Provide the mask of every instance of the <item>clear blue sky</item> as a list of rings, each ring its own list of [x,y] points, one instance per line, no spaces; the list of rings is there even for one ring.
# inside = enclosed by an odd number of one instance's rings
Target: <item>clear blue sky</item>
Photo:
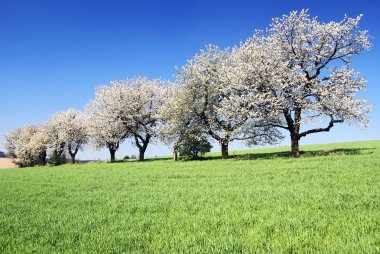
[[[0,0],[0,143],[5,133],[16,127],[46,121],[55,112],[71,107],[82,109],[86,102],[94,96],[94,89],[97,85],[114,80],[140,75],[145,75],[151,78],[159,77],[174,80],[175,66],[180,66],[206,44],[217,44],[223,47],[237,44],[251,35],[254,29],[267,27],[271,22],[271,18],[280,16],[294,10],[308,8],[313,16],[318,16],[321,21],[341,20],[344,15],[354,16],[364,13],[361,28],[369,30],[374,46],[372,50],[356,58],[355,68],[368,79],[368,90],[365,95],[374,105],[371,124],[367,130],[363,131],[356,127],[340,125],[334,127],[330,133],[311,135],[301,140],[301,144],[320,143],[359,140],[380,139],[380,76],[380,45],[379,41],[380,35],[380,3],[376,1],[218,1],[104,1],[89,0],[35,1]],[[104,158],[109,156],[105,151],[95,152],[88,150],[78,156],[82,158]],[[147,148],[147,156],[169,154],[170,150],[161,146]],[[137,154],[137,150],[127,141],[116,155],[120,157],[126,154]],[[241,144],[235,143],[231,149],[243,148]],[[289,140],[285,139],[282,145],[287,145]]]

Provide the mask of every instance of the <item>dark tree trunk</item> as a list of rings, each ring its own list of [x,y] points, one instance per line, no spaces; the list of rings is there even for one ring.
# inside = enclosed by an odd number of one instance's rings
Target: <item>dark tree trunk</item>
[[[76,162],[75,158],[75,154],[71,153],[70,152],[71,160],[71,164],[75,164]]]
[[[222,157],[223,159],[227,159],[229,155],[228,154],[228,143],[226,142],[221,142],[221,151]]]
[[[285,118],[287,123],[288,129],[290,133],[291,143],[291,149],[292,157],[299,157],[300,153],[299,146],[299,141],[302,136],[300,133],[301,114],[302,110],[300,107],[299,107],[294,110],[294,120],[292,117],[289,109],[284,109],[283,112]]]
[[[181,135],[179,139],[174,143],[173,148],[173,161],[178,161],[178,150],[181,142],[183,138],[183,135]]]
[[[135,141],[136,145],[139,149],[139,161],[144,161],[145,152],[149,143],[151,137],[148,133],[145,138],[139,135],[135,135]]]
[[[42,165],[46,165],[46,159],[47,153],[45,150],[41,155],[41,163]]]
[[[298,134],[291,134],[291,147],[292,157],[299,157],[300,153],[299,146],[299,141],[300,139]]]
[[[75,164],[76,163],[76,159],[75,158],[77,153],[79,149],[79,148],[78,144],[73,151],[72,148],[71,144],[69,144],[68,147],[68,151],[70,155],[71,159],[71,164]]]
[[[115,156],[116,150],[111,148],[109,148],[111,160],[111,162],[115,162]]]
[[[146,147],[144,148],[140,148],[139,151],[139,161],[144,161],[144,158]]]

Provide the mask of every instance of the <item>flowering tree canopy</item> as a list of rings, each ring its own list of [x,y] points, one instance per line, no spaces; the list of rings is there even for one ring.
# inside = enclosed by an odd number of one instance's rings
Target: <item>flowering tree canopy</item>
[[[123,80],[118,80],[111,83],[110,90],[113,87],[118,87],[122,92],[124,101],[120,101],[118,104],[114,105],[116,112],[115,117],[121,119],[125,127],[126,131],[130,134],[133,139],[133,143],[139,148],[139,160],[144,160],[144,155],[149,143],[157,136],[157,127],[159,114],[158,114],[163,102],[167,82],[159,79],[151,80],[145,77],[135,77],[135,78]]]
[[[5,154],[10,158],[16,159],[16,148],[17,142],[23,129],[21,128],[15,128],[10,132],[5,134],[4,137],[3,145]]]
[[[188,109],[188,105],[192,102],[188,100],[192,97],[188,95],[186,90],[183,90],[183,87],[178,85],[171,85],[167,90],[164,101],[159,113],[159,117],[160,121],[157,128],[158,136],[163,143],[168,145],[173,144],[173,160],[178,160],[178,150],[185,137],[191,137],[200,139],[207,137],[205,130],[203,128],[202,123],[199,117],[195,117]]]
[[[96,89],[95,98],[87,104],[85,112],[85,119],[87,132],[90,138],[91,144],[97,149],[104,147],[108,147],[111,158],[111,162],[115,161],[115,154],[118,149],[120,144],[127,138],[129,133],[125,129],[121,118],[122,110],[119,116],[116,114],[115,105],[119,105],[119,103],[125,99],[120,87],[115,86],[111,89],[106,86],[101,86]]]
[[[140,160],[144,160],[144,154],[149,143],[156,135],[156,130],[158,111],[161,105],[165,90],[163,86],[164,82],[160,80],[150,80],[144,77],[139,77],[131,79],[113,81],[109,86],[100,86],[96,91],[96,98],[87,105],[86,113],[88,116],[89,133],[92,138],[94,144],[98,147],[106,146],[110,149],[112,161],[112,155],[118,148],[120,143],[129,137],[133,138],[134,144],[139,148],[140,156]]]
[[[65,156],[66,146],[66,142],[64,138],[64,122],[62,118],[62,113],[55,113],[50,120],[43,125],[42,128],[44,135],[45,142],[47,146],[48,152],[50,156],[51,161],[50,162],[55,165],[61,164],[61,160],[57,160],[57,158],[61,158]]]
[[[56,113],[52,118],[45,126],[47,137],[47,142],[54,150],[59,152],[58,156],[62,153],[65,148],[71,157],[71,162],[75,164],[75,157],[80,148],[87,142],[88,135],[87,134],[84,116],[75,109],[70,109],[63,112]]]
[[[257,95],[254,100],[264,102],[271,107],[272,111],[282,115],[283,123],[276,126],[289,131],[292,143],[292,153],[296,158],[299,154],[299,140],[306,135],[313,133],[328,131],[337,123],[345,122],[358,125],[362,127],[366,125],[370,108],[365,99],[357,99],[357,92],[365,90],[365,80],[351,68],[351,57],[369,49],[371,45],[366,31],[359,30],[358,26],[361,16],[353,19],[346,17],[340,22],[321,23],[315,18],[310,18],[308,12],[304,10],[300,12],[293,11],[289,15],[274,19],[272,25],[266,34],[259,31],[237,49],[240,60],[240,72],[248,90],[253,94]],[[313,124],[325,122],[327,118],[327,127],[307,129],[309,130],[300,129],[302,124]]]
[[[235,75],[230,51],[227,49],[222,50],[215,46],[208,46],[206,50],[202,50],[199,55],[195,55],[180,71],[178,77],[178,81],[179,85],[183,86],[182,92],[175,99],[182,109],[181,110],[185,109],[190,116],[195,119],[194,122],[201,125],[204,130],[220,144],[223,158],[228,158],[228,143],[237,139],[253,140],[259,137],[262,142],[275,142],[279,136],[274,128],[269,125],[263,125],[261,121],[269,121],[263,118],[264,114],[257,111],[259,107],[247,107],[246,91],[237,88],[233,78]],[[268,135],[270,131],[274,135]],[[244,129],[248,133],[243,133]]]
[[[153,80],[143,77],[112,81],[109,85],[99,86],[96,90],[94,99],[89,102],[83,115],[73,109],[56,114],[43,126],[32,126],[14,130],[5,136],[4,145],[6,154],[23,165],[32,165],[46,157],[46,150],[60,156],[67,150],[74,163],[76,153],[89,138],[95,148],[107,147],[110,151],[111,161],[115,161],[115,154],[120,144],[129,137],[139,150],[139,159],[143,160],[148,144],[158,138],[165,143],[173,145],[173,157],[176,161],[178,148],[184,138],[204,140],[210,136],[220,144],[223,159],[228,157],[228,144],[234,140],[243,140],[249,145],[273,144],[282,138],[281,129],[290,132],[292,156],[299,156],[299,140],[310,134],[329,131],[336,123],[346,123],[366,127],[371,106],[366,99],[360,97],[360,92],[365,90],[366,80],[352,68],[352,58],[371,48],[370,38],[367,31],[358,29],[362,14],[355,18],[344,17],[340,22],[333,21],[324,23],[310,16],[307,9],[274,19],[268,30],[255,32],[253,36],[231,49],[224,49],[211,45],[188,61],[178,72],[176,85],[157,79]]]
[[[46,161],[46,147],[44,134],[42,126],[31,125],[23,128],[16,128],[10,133],[6,135],[8,137],[5,144],[6,154],[8,154],[12,157],[14,162],[22,167],[27,166],[44,165]]]

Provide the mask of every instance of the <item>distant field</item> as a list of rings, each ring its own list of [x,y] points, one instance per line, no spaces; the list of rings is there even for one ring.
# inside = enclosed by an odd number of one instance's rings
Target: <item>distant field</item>
[[[12,159],[6,158],[0,158],[0,169],[7,168],[15,168],[18,166],[12,162]]]
[[[302,158],[294,159],[289,157],[288,148],[266,149],[231,153],[236,157],[226,160],[218,159],[217,155],[212,154],[202,161],[185,161],[175,162],[165,159],[157,159],[144,162],[92,163],[78,165],[0,170],[0,253],[208,253],[380,253],[380,141],[304,146]]]

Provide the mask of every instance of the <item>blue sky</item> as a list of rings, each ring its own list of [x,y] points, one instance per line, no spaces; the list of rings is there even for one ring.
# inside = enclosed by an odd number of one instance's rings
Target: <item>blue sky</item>
[[[217,44],[223,47],[237,44],[251,35],[255,29],[266,28],[271,22],[271,18],[287,14],[292,10],[309,9],[312,16],[318,16],[320,21],[341,20],[344,15],[354,16],[364,14],[360,28],[369,30],[374,46],[372,50],[356,58],[354,67],[368,79],[368,89],[364,95],[374,104],[370,126],[365,132],[354,126],[340,125],[333,128],[331,132],[309,136],[301,140],[301,144],[305,144],[361,140],[380,139],[380,80],[379,73],[380,3],[376,1],[205,1],[80,1],[34,1],[0,0],[0,143],[5,133],[16,127],[45,122],[54,112],[73,107],[81,110],[94,95],[94,89],[97,85],[107,83],[112,80],[144,75],[153,78],[162,78],[174,80],[175,66],[181,66],[196,53],[207,44]],[[107,151],[94,151],[87,149],[78,156],[83,159],[108,158]],[[148,147],[147,156],[169,154],[171,150],[161,145]],[[126,154],[137,154],[137,150],[127,140],[116,155],[120,157]],[[239,149],[245,147],[240,143],[234,143],[230,149]],[[290,142],[288,137],[280,145],[286,145]]]

